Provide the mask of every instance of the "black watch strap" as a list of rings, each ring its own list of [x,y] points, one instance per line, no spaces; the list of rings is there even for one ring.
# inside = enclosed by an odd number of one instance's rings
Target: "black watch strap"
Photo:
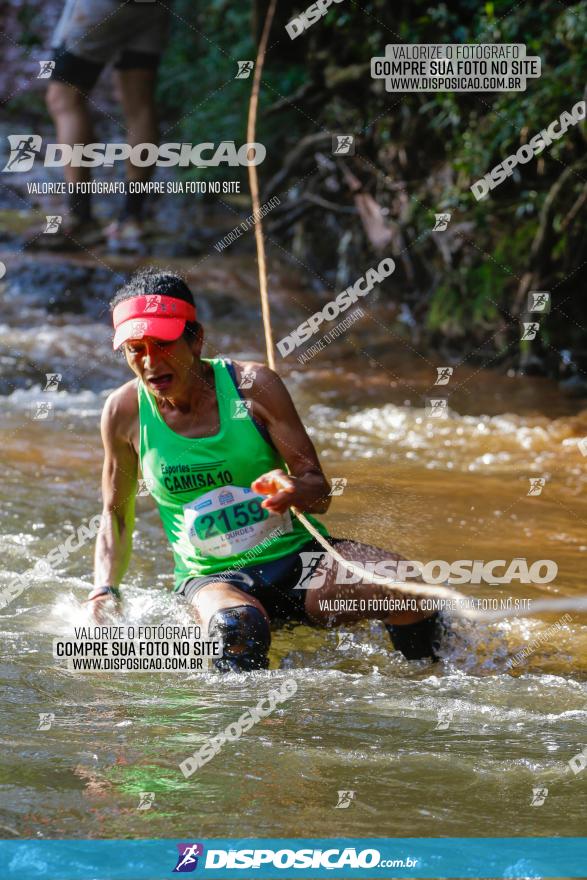
[[[107,585],[102,586],[93,588],[87,601],[90,601],[94,599],[103,595],[110,594],[116,598],[120,598],[120,593],[118,588],[113,586]]]

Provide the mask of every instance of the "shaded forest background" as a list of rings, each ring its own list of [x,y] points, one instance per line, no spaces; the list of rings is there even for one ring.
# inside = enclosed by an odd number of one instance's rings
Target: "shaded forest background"
[[[472,360],[565,377],[583,387],[580,376],[587,372],[587,331],[585,320],[587,167],[585,122],[576,126],[478,203],[468,187],[584,96],[587,79],[587,4],[490,2],[389,2],[385,0],[332,4],[327,15],[296,40],[289,39],[283,25],[309,4],[278,1],[262,85],[257,138],[267,146],[267,159],[259,169],[265,200],[277,194],[282,204],[265,219],[266,234],[325,297],[349,284],[384,253],[393,255],[398,269],[379,294],[394,300],[404,332],[451,356],[467,352]],[[253,59],[266,7],[264,0],[248,3],[175,0],[172,34],[160,71],[159,94],[162,119],[174,122],[170,139],[191,142],[245,139],[247,107],[252,80],[235,80],[236,60]],[[542,59],[542,78],[528,81],[526,92],[491,94],[399,94],[386,92],[383,83],[370,77],[370,59],[395,42],[526,43],[528,53]],[[11,5],[9,27],[13,35],[12,59],[39,53],[62,4],[22,0]],[[520,321],[524,319],[528,290],[546,290],[552,293],[552,310],[535,343],[520,343]],[[9,112],[22,118],[45,112],[40,91],[36,100],[14,98]],[[341,158],[332,155],[332,133],[354,134],[357,154]],[[448,231],[432,234],[435,213],[452,213]],[[190,172],[210,178],[212,169]]]

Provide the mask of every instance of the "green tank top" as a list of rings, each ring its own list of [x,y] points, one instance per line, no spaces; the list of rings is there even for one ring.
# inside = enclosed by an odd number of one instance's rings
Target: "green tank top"
[[[278,451],[264,439],[243,403],[223,358],[202,359],[213,366],[221,429],[215,436],[192,439],[177,434],[163,420],[154,397],[142,381],[138,380],[138,394],[140,429],[140,464],[145,483],[157,505],[164,529],[173,551],[175,563],[175,590],[188,577],[208,575],[272,561],[297,550],[312,537],[289,510],[282,516],[271,514],[259,505],[264,498],[249,489],[253,480],[272,469],[281,468],[287,472],[287,466]],[[307,516],[322,534],[328,535],[327,529],[313,517]]]

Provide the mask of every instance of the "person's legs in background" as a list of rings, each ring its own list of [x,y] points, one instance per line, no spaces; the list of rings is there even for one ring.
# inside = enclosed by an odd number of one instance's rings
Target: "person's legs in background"
[[[128,13],[136,24],[128,33],[121,51],[115,63],[114,83],[117,98],[122,108],[127,130],[127,142],[132,146],[142,143],[159,143],[157,110],[155,96],[158,66],[168,37],[170,18],[169,6],[151,2],[148,6],[140,4],[133,10],[130,6]],[[118,219],[107,227],[106,232],[110,250],[142,251],[144,233],[143,220],[144,194],[128,192]],[[155,166],[140,167],[126,162],[126,182],[147,182],[155,171]]]
[[[116,49],[116,17],[119,7],[116,0],[66,0],[61,16],[52,37],[53,57],[55,64],[46,94],[46,104],[55,127],[56,142],[70,145],[91,143],[95,141],[89,103],[89,97],[104,66]],[[95,243],[102,238],[101,230],[92,218],[90,193],[78,193],[74,191],[67,196],[68,211],[62,222],[58,233],[43,238],[43,244],[52,247],[84,247]],[[91,177],[91,169],[65,164],[64,169],[65,182],[69,184],[88,182]]]
[[[158,143],[158,127],[155,97],[156,73],[158,56],[134,52],[125,52],[114,73],[116,93],[122,107],[127,129],[127,142],[133,147],[141,143]],[[140,249],[140,242],[143,232],[142,222],[145,197],[143,193],[127,192],[120,216],[105,229],[111,249]],[[152,175],[155,166],[136,166],[127,160],[126,167],[127,183],[148,181]]]
[[[105,64],[115,61],[118,95],[128,129],[128,142],[132,145],[143,142],[157,143],[157,126],[154,93],[157,67],[162,49],[166,41],[169,22],[169,8],[158,3],[121,3],[117,0],[67,0],[52,40],[55,65],[47,92],[47,107],[55,125],[57,142],[71,145],[92,143],[94,139],[90,111],[90,95]],[[92,219],[91,196],[87,193],[68,193],[68,211],[57,234],[45,237],[38,232],[26,245],[56,248],[87,247],[103,239],[103,232]],[[123,249],[136,250],[134,239],[140,238],[140,217],[144,196],[128,193],[120,219],[133,221],[136,226],[124,248],[124,230],[117,220],[106,234],[112,233],[115,244],[123,244]],[[89,168],[64,165],[66,183],[71,184],[87,182],[92,176]],[[136,167],[127,162],[127,180],[147,180],[154,169]],[[97,140],[106,141],[103,133]]]
[[[46,98],[47,106],[55,126],[57,143],[73,145],[77,143],[89,143],[93,141],[92,123],[86,96],[77,86],[56,79],[49,84]],[[88,193],[68,193],[69,214],[64,219],[61,225],[61,234],[71,238],[73,244],[78,237],[81,245],[93,231],[94,235],[98,231],[93,224],[91,209],[91,198]],[[64,166],[64,178],[69,185],[90,180],[90,169],[86,167],[76,167],[69,164]]]

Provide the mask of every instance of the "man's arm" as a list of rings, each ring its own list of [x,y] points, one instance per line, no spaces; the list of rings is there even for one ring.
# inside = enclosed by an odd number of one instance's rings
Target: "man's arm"
[[[129,436],[128,390],[124,387],[110,395],[105,404],[101,421],[101,431],[104,450],[104,459],[102,479],[103,513],[101,527],[97,537],[94,568],[94,581],[96,596],[93,600],[94,604],[108,598],[108,593],[98,594],[98,587],[118,587],[127,569],[131,555],[138,468],[138,457]]]
[[[322,470],[314,445],[309,437],[286,387],[278,375],[267,366],[255,363],[245,365],[248,371],[255,370],[254,386],[245,392],[247,397],[253,401],[252,414],[266,426],[273,442],[289,468],[290,474],[274,471],[262,476],[252,484],[253,490],[270,496],[261,505],[274,513],[283,513],[290,506],[295,506],[303,512],[325,513],[330,505],[330,486]],[[235,364],[238,379],[243,367]]]

